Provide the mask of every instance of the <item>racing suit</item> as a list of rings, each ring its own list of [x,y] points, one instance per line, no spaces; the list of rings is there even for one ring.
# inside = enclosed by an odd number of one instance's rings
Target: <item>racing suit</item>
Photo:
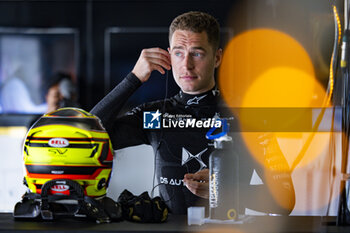
[[[127,100],[143,83],[133,74],[131,73],[107,95],[92,109],[91,113],[99,117],[110,136],[114,149],[118,149],[141,144],[147,144],[152,146],[155,154],[155,169],[160,195],[166,203],[173,214],[186,214],[187,208],[191,206],[207,204],[208,200],[203,199],[191,193],[183,182],[184,174],[193,173],[208,167],[209,156],[213,149],[212,142],[204,137],[210,128],[182,127],[173,123],[186,119],[206,120],[215,117],[228,117],[228,113],[222,113],[220,105],[221,102],[218,89],[214,89],[198,95],[192,95],[181,92],[171,98],[143,104],[120,116],[116,117]],[[241,213],[245,207],[261,211],[284,214],[289,214],[294,205],[294,188],[289,174],[281,179],[274,181],[283,192],[288,203],[288,208],[282,208],[272,197],[265,185],[249,185],[254,170],[261,176],[265,174],[259,164],[253,160],[237,132],[234,137],[234,148],[240,157],[240,171]],[[162,114],[158,119],[159,114],[149,119],[148,123],[157,123],[160,128],[147,129],[145,114],[154,114],[158,112]],[[236,129],[234,120],[230,129]],[[289,183],[289,188],[285,189],[285,183]]]

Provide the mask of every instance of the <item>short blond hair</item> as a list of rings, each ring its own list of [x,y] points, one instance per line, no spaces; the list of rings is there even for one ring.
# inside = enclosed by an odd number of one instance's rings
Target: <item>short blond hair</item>
[[[207,33],[208,41],[212,46],[215,52],[219,48],[220,38],[220,26],[217,20],[212,16],[206,13],[197,11],[191,11],[186,13],[185,13],[178,16],[173,20],[169,28],[169,42],[171,42],[172,34],[177,30],[186,30],[191,31],[196,33],[200,33],[204,31]]]

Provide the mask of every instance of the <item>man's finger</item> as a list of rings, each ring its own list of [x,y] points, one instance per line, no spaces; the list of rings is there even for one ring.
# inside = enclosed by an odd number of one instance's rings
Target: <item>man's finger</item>
[[[165,73],[164,68],[163,70],[162,66],[154,64],[152,66],[152,70],[156,70],[162,74],[164,75]]]
[[[170,55],[166,50],[154,48],[152,49],[147,49],[142,51],[142,55],[146,57],[150,57],[162,59],[168,62],[170,62]]]
[[[147,59],[158,59],[163,61],[167,63],[168,64],[172,63],[171,62],[170,58],[165,56],[162,54],[153,53],[149,53],[148,55],[148,53],[143,56]]]
[[[185,181],[184,179],[186,187],[194,194],[203,198],[209,199],[209,184],[207,183],[202,183],[197,181],[191,180],[189,180]]]
[[[202,170],[196,173],[189,173],[185,174],[184,178],[187,179],[199,180],[206,181],[206,182],[209,181],[209,170],[207,169],[203,169],[205,170]]]
[[[170,57],[170,55],[168,51],[167,50],[156,47],[153,48],[145,49],[146,52],[151,52],[160,53],[165,55],[169,57]]]
[[[185,181],[186,185],[187,185],[195,189],[201,189],[205,188],[206,185],[204,185],[204,182],[201,182],[193,180],[187,180]]]
[[[149,59],[148,61],[152,64],[156,65],[161,66],[166,69],[169,70],[171,69],[170,63],[167,62],[163,60],[155,58],[147,58]]]

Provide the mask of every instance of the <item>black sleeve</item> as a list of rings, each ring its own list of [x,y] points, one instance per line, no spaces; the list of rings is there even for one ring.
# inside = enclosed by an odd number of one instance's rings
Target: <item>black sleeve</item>
[[[115,119],[111,126],[108,130],[114,149],[119,149],[131,146],[139,145],[144,144],[150,144],[148,136],[147,131],[143,129],[143,112],[145,108],[146,108],[144,103],[143,105],[136,107],[122,116]]]
[[[109,128],[113,123],[113,121],[125,103],[132,94],[142,85],[141,81],[132,73],[130,73],[108,94],[96,105],[93,108],[90,112],[100,118],[105,128]]]
[[[103,125],[109,134],[114,149],[124,148],[130,146],[144,144],[149,144],[147,136],[142,127],[142,111],[141,106],[137,107],[120,117],[117,116],[123,106],[128,99],[142,84],[140,80],[133,74],[129,73],[123,81],[119,84],[95,106],[90,112],[100,118]]]

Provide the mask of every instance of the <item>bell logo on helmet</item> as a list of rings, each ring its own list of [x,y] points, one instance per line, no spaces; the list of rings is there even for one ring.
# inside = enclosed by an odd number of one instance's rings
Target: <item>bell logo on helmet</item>
[[[51,187],[51,189],[52,191],[61,192],[69,190],[69,186],[67,185],[55,185]]]
[[[68,140],[63,138],[53,138],[48,141],[48,145],[52,147],[57,147],[61,148],[63,147],[67,147],[69,144]]]
[[[70,195],[70,186],[62,184],[58,184],[53,186],[50,188],[50,194],[55,195],[55,194],[62,195]]]

